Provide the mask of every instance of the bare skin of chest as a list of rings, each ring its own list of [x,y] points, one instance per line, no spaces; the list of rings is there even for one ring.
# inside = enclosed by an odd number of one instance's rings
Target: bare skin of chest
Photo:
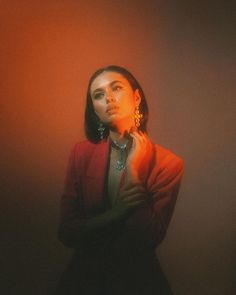
[[[116,164],[119,157],[119,154],[117,150],[113,150],[112,148],[110,155],[110,162],[108,176],[108,195],[109,201],[111,205],[114,205],[115,201],[116,201],[117,195],[119,188],[121,177],[124,171],[124,170],[119,171],[119,170],[116,169]]]

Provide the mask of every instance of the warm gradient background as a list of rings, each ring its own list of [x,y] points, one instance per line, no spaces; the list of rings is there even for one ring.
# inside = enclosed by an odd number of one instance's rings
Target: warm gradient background
[[[149,102],[151,112],[149,132],[153,140],[169,148],[185,159],[186,167],[185,176],[173,218],[166,239],[160,247],[158,253],[164,269],[176,295],[219,295],[236,293],[233,284],[235,277],[235,181],[235,114],[236,105],[234,88],[235,84],[235,55],[233,1],[113,1],[74,1],[70,0],[26,1],[1,0],[0,5],[0,79],[1,161],[0,266],[0,294],[50,294],[67,262],[71,252],[58,242],[56,235],[59,202],[69,152],[75,141],[84,139],[83,126],[83,115],[87,82],[91,73],[101,66],[109,64],[117,64],[128,68],[142,84]]]

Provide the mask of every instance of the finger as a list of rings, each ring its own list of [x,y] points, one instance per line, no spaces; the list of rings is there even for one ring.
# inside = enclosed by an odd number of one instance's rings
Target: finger
[[[126,184],[120,189],[121,194],[122,193],[129,192],[133,193],[131,192],[141,191],[139,192],[144,192],[147,190],[144,187],[144,186],[137,182],[130,182]]]
[[[149,142],[149,138],[148,138],[147,134],[141,131],[142,140],[147,144]]]
[[[147,145],[151,144],[151,142],[147,134],[141,131],[140,132],[140,136],[141,134],[142,141],[145,146],[149,146]]]
[[[143,201],[147,200],[147,198],[145,194],[134,194],[122,200],[122,202],[127,204],[138,201],[143,200]]]
[[[138,139],[142,139],[142,135],[141,135],[140,131],[135,131],[130,135],[132,135]]]
[[[128,207],[130,208],[134,208],[144,204],[146,202],[144,200],[140,200],[129,204]]]
[[[133,142],[132,147],[133,149],[140,148],[141,148],[142,143],[142,139],[140,135],[136,132],[133,132],[131,135],[132,139],[133,137]]]
[[[152,147],[152,144],[147,134],[141,131],[140,130],[140,134],[142,139],[140,139],[142,147],[142,150],[145,152],[147,152],[151,151]]]
[[[121,190],[129,190],[131,188],[139,187],[144,189],[144,187],[140,181],[136,180],[137,181],[133,180],[130,180],[126,182],[122,185]]]
[[[131,149],[135,149],[136,145],[137,139],[134,134],[135,133],[131,133],[130,135],[133,140],[132,139],[132,144]]]
[[[136,131],[138,130],[136,126],[132,126],[129,131],[130,135],[131,134]]]
[[[119,199],[123,200],[129,198],[130,196],[137,195],[146,195],[146,191],[144,190],[133,189],[131,190],[125,191],[119,194]]]
[[[146,133],[143,133],[143,136],[148,146],[151,146],[152,144],[150,139]]]
[[[121,188],[119,192],[120,195],[126,195],[134,193],[146,193],[146,190],[142,185],[138,184],[140,185],[130,186],[126,188]]]
[[[146,139],[142,131],[137,131],[139,132],[134,132],[134,135],[140,144],[141,145],[143,146],[146,142]]]

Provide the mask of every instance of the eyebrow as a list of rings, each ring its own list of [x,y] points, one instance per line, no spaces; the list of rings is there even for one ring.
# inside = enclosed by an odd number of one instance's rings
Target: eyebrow
[[[108,85],[113,86],[115,84],[120,82],[121,83],[123,82],[119,80],[114,80],[116,81],[113,81]],[[93,93],[93,94],[99,91],[102,91],[104,89],[102,88],[98,88],[94,90]]]

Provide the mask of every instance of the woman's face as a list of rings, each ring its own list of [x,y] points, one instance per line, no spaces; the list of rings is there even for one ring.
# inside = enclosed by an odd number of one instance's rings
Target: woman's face
[[[126,124],[128,129],[134,125],[134,115],[135,107],[139,105],[141,100],[138,89],[134,91],[131,86],[128,80],[120,74],[116,72],[104,72],[97,76],[91,85],[90,92],[95,112],[99,118],[102,122],[109,125]]]

